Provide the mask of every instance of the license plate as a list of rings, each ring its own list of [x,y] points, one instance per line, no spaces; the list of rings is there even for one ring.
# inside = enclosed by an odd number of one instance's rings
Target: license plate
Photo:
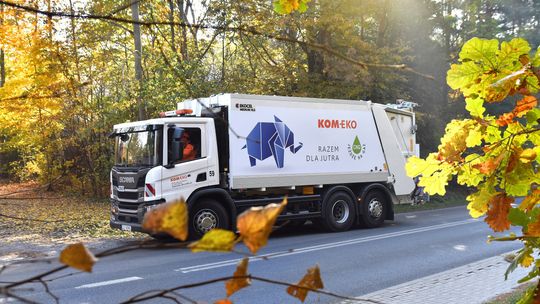
[[[132,227],[128,225],[122,225],[121,228],[123,231],[131,231],[132,229]]]

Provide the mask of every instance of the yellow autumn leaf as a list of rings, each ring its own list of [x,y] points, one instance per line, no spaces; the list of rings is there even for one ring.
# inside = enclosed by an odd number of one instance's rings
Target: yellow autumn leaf
[[[490,200],[494,196],[499,193],[493,190],[493,188],[488,185],[486,185],[477,192],[467,196],[466,200],[470,202],[467,207],[472,218],[477,218],[485,214],[488,210],[488,204]]]
[[[154,208],[145,214],[143,221],[143,229],[155,233],[167,233],[179,240],[186,240],[188,235],[188,211],[187,204],[182,200],[179,201],[162,204]]]
[[[534,189],[536,190],[533,190],[531,194],[530,194],[524,198],[519,206],[519,209],[523,210],[528,211],[532,210],[540,201],[540,190],[538,189]]]
[[[87,272],[91,272],[94,264],[98,259],[85,247],[83,243],[77,243],[69,245],[61,252],[59,260],[62,263],[76,269]]]
[[[526,268],[530,266],[534,262],[534,258],[532,257],[530,253],[525,255],[524,256],[520,263],[521,265],[522,266]]]
[[[278,216],[283,210],[287,203],[286,197],[281,204],[270,204],[264,207],[253,207],[239,215],[237,219],[237,227],[243,241],[250,251],[255,254],[260,248],[266,245],[273,226]]]
[[[248,266],[249,258],[243,258],[239,263],[233,275],[234,278],[230,279],[225,282],[225,285],[227,297],[229,297],[236,292],[241,289],[250,285],[251,284],[251,280],[248,276],[247,270]]]
[[[202,238],[198,241],[192,243],[187,247],[191,248],[192,252],[211,251],[217,251],[228,252],[232,250],[234,246],[236,239],[236,235],[231,231],[220,229],[213,229],[208,232],[204,234]]]
[[[309,268],[303,278],[294,286],[289,286],[287,289],[287,293],[294,297],[300,299],[300,301],[304,302],[309,290],[315,290],[324,288],[324,286],[320,274],[320,270],[317,264],[315,267]]]
[[[532,149],[529,148],[522,151],[519,157],[519,160],[524,163],[528,163],[535,160],[537,155],[536,156],[536,151],[533,149]]]

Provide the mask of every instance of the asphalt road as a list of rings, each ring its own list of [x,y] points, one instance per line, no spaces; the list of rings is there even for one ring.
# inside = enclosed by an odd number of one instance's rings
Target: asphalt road
[[[465,207],[399,214],[393,222],[389,221],[379,229],[356,229],[342,233],[325,233],[308,224],[299,229],[278,231],[271,238],[268,245],[260,253],[269,259],[253,259],[249,265],[249,272],[256,276],[293,283],[298,281],[310,266],[319,265],[326,290],[349,296],[358,296],[467,264],[519,248],[519,244],[507,242],[487,244],[486,239],[491,232],[484,221],[471,219]],[[192,253],[175,249],[139,250],[101,259],[96,265],[92,274],[81,273],[49,282],[50,291],[61,299],[61,303],[117,303],[144,291],[168,288],[233,275],[237,261],[243,256],[233,253]],[[231,297],[234,303],[300,303],[285,292],[285,287],[255,281],[252,286],[238,292]],[[224,284],[220,282],[183,291],[183,295],[198,301],[210,303],[225,296]],[[29,264],[9,268],[0,275],[1,282],[19,279],[50,268],[55,265]],[[29,285],[18,293],[41,303],[55,303],[39,285]],[[319,296],[312,293],[307,298],[306,303],[332,303],[338,300],[328,296]],[[151,303],[173,303],[169,300],[162,299]],[[245,247],[239,246],[239,250],[248,252]],[[72,272],[67,271],[52,277]]]

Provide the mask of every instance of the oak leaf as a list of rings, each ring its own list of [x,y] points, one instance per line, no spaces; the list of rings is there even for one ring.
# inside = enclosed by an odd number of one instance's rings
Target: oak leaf
[[[191,248],[192,252],[213,251],[229,252],[233,249],[236,240],[236,236],[234,232],[226,230],[220,229],[213,229],[208,232],[204,234],[202,238],[198,241],[192,243],[187,247]]]
[[[510,228],[511,223],[508,219],[508,214],[511,208],[511,204],[514,200],[513,198],[501,193],[491,198],[489,204],[490,208],[487,212],[487,216],[484,221],[496,232],[501,232],[506,230]]]
[[[324,287],[320,274],[320,270],[317,264],[315,267],[309,268],[303,278],[294,286],[289,286],[287,289],[287,293],[294,297],[300,299],[300,301],[304,302],[309,290],[313,290],[325,288]]]
[[[529,195],[524,198],[519,206],[519,209],[523,210],[528,211],[532,210],[540,201],[540,189],[534,189]]]
[[[506,126],[512,122],[515,116],[514,113],[510,112],[512,113],[505,113],[499,116],[499,117],[496,121],[497,124],[502,127]]]
[[[62,263],[76,269],[87,272],[91,272],[94,264],[98,259],[85,247],[83,243],[77,243],[69,245],[61,252],[59,260]]]
[[[527,226],[527,235],[535,236],[536,237],[540,237],[540,215],[538,215],[535,221],[531,223]]]
[[[535,150],[529,148],[524,150],[520,153],[519,160],[524,163],[528,163],[536,159],[537,155]]]
[[[281,204],[270,204],[264,207],[253,207],[239,215],[237,219],[237,227],[243,241],[250,251],[255,254],[260,248],[266,245],[273,226],[278,216],[283,210],[287,203],[287,199],[284,199]]]
[[[516,106],[513,111],[514,115],[518,117],[522,117],[524,115],[529,111],[533,109],[537,106],[538,102],[536,98],[533,96],[525,96],[524,98],[518,101]]]
[[[172,202],[159,205],[145,214],[143,221],[143,229],[150,231],[153,233],[167,233],[179,240],[186,240],[188,235],[188,211],[187,204],[182,200]]]
[[[233,275],[234,278],[230,279],[225,282],[226,293],[228,298],[230,296],[239,290],[250,285],[251,284],[251,280],[248,276],[247,270],[248,266],[249,258],[243,258],[239,263]]]

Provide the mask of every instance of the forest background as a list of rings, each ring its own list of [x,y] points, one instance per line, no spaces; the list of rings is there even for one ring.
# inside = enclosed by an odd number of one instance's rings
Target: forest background
[[[380,103],[393,103],[399,98],[417,103],[418,140],[423,155],[436,150],[447,122],[466,113],[463,98],[446,85],[446,73],[464,42],[473,37],[507,40],[516,37],[526,38],[534,49],[540,44],[540,1],[529,0],[311,0],[307,11],[281,15],[275,11],[272,1],[108,0],[85,1],[75,0],[0,1],[0,176],[13,180],[38,179],[52,188],[67,189],[90,197],[105,196],[109,190],[109,170],[112,165],[113,145],[108,136],[113,124],[153,117],[161,111],[175,109],[177,101],[229,92],[257,94],[369,100]],[[42,14],[37,11],[61,12],[65,17]],[[501,112],[512,110],[501,103]]]

